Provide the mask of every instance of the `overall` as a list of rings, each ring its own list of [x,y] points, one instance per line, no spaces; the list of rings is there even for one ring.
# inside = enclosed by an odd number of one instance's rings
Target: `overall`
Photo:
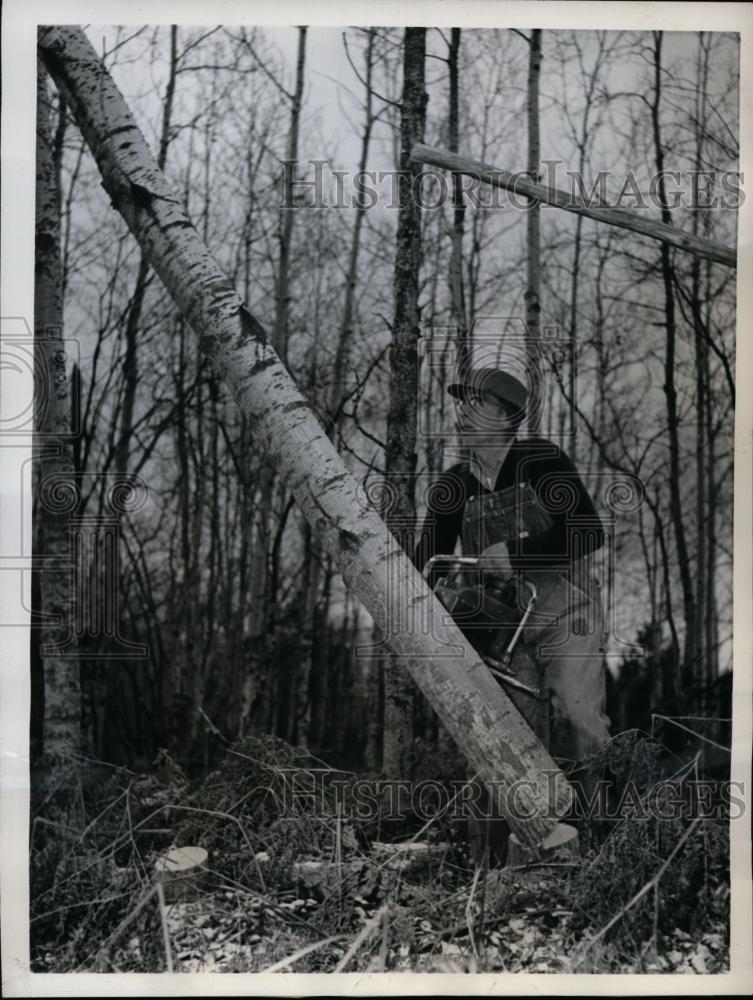
[[[526,569],[519,572],[536,585],[538,595],[535,610],[525,625],[513,664],[515,669],[525,653],[534,661],[551,696],[549,751],[564,763],[577,761],[599,751],[609,737],[609,720],[604,711],[606,699],[605,649],[607,635],[598,581],[590,570],[588,557],[577,558],[577,550],[573,548],[573,559],[566,565],[546,566],[544,557],[532,557]],[[502,491],[470,497],[465,504],[461,533],[463,555],[479,556],[492,544],[505,541],[511,554],[515,555],[518,541],[545,531],[552,523],[549,513],[542,508],[528,483],[521,483]],[[524,716],[529,717],[519,698],[514,701]]]

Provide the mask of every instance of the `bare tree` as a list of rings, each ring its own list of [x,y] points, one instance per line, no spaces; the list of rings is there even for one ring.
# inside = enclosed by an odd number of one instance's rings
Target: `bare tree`
[[[469,331],[466,312],[463,270],[463,251],[465,208],[461,174],[452,173],[453,209],[451,236],[451,251],[449,268],[450,306],[451,323],[455,326],[458,347],[457,362],[460,369],[464,370],[468,365],[471,346],[468,342]],[[448,147],[454,153],[459,153],[459,56],[461,41],[461,28],[452,28],[448,56],[449,80]]]
[[[413,144],[423,140],[426,113],[425,72],[426,28],[406,28],[404,38],[398,221],[394,273],[394,315],[390,353],[390,402],[387,420],[387,440],[385,459],[387,506],[386,513],[387,524],[406,552],[413,552],[416,513],[415,488],[418,370],[418,340],[420,333],[418,282],[421,257],[421,215],[420,194],[416,182],[422,169],[410,161]],[[397,776],[404,771],[412,739],[413,717],[413,686],[402,666],[388,658],[385,669],[383,769],[389,776]]]
[[[664,388],[667,410],[667,427],[669,454],[669,481],[670,513],[674,534],[683,598],[683,613],[686,630],[683,660],[683,680],[686,684],[692,676],[695,657],[694,645],[696,609],[683,510],[680,461],[679,416],[675,378],[677,328],[675,303],[674,276],[670,247],[661,243],[661,268],[664,292],[665,326]],[[654,32],[653,39],[654,90],[651,111],[655,159],[662,219],[665,224],[671,224],[672,216],[666,191],[664,150],[660,117],[662,90],[662,58],[663,32]]]
[[[532,369],[532,374],[537,375],[540,364],[539,353],[541,298],[540,204],[532,199],[527,210],[526,273],[525,310],[527,363]],[[529,176],[535,181],[539,182],[540,160],[539,85],[542,54],[541,47],[541,29],[532,29],[529,41],[529,63],[526,100],[528,144],[527,168]],[[539,429],[535,426],[536,418],[528,417],[529,431],[534,433]]]
[[[75,555],[71,519],[78,497],[71,446],[70,387],[63,339],[62,270],[60,238],[60,197],[51,126],[51,107],[47,73],[40,61],[37,72],[35,266],[34,330],[38,393],[35,400],[36,464],[37,493],[35,506],[34,551],[40,596],[39,648],[42,666],[44,707],[42,735],[42,758],[52,788],[59,776],[57,770],[81,749],[81,702],[75,593],[67,569]]]
[[[296,80],[294,93],[288,94],[291,107],[286,160],[287,164],[283,177],[283,206],[280,210],[281,222],[279,233],[279,257],[276,293],[275,346],[283,361],[287,362],[288,352],[289,259],[294,218],[293,203],[293,188],[297,160],[301,110],[303,99],[305,54],[306,48],[306,27],[300,27],[296,69]]]
[[[149,267],[145,257],[142,253],[133,294],[129,305],[125,327],[125,353],[123,364],[124,390],[120,412],[121,420],[115,458],[115,472],[124,477],[128,472],[130,443],[133,429],[135,400],[139,381],[138,356],[138,346],[141,316],[148,283]],[[177,47],[177,26],[173,25],[170,30],[170,49],[169,72],[162,112],[162,125],[157,158],[160,169],[164,170],[170,138],[171,122],[178,60]]]

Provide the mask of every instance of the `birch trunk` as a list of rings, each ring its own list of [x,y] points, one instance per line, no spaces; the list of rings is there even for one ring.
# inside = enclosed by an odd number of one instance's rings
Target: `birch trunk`
[[[73,555],[70,522],[78,494],[74,473],[70,418],[70,391],[63,340],[62,265],[60,243],[60,200],[53,154],[47,74],[39,62],[37,77],[37,99],[34,315],[35,349],[39,391],[36,401],[37,498],[34,536],[40,599],[39,608],[44,623],[40,629],[40,656],[42,665],[44,700],[42,727],[42,760],[46,768],[57,768],[73,753],[81,749],[81,694],[76,625],[75,592],[66,569]],[[46,565],[39,567],[40,557]]]
[[[217,373],[230,387],[258,443],[270,456],[326,550],[330,552],[351,591],[362,601],[482,781],[492,784],[512,829],[524,844],[540,844],[570,804],[572,791],[560,771],[455,625],[444,624],[441,606],[347,470],[275,352],[266,335],[199,238],[161,174],[122,97],[82,30],[76,27],[42,27],[39,38],[42,59],[64,96],[100,168],[105,189],[143,248],[172,297],[199,337],[201,346]]]

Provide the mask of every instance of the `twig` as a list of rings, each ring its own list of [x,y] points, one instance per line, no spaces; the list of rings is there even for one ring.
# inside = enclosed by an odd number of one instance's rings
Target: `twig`
[[[80,835],[79,829],[67,825],[60,822],[54,821],[41,816],[35,816],[32,821],[31,830],[32,828],[31,839],[33,844],[34,832],[37,824],[50,826],[59,830],[66,835],[78,839]]]
[[[95,906],[108,904],[115,901],[133,896],[133,891],[79,901],[74,903],[66,904],[30,917],[28,922],[31,924],[69,910],[77,908],[84,907],[91,909]]]
[[[134,921],[157,891],[157,886],[153,885],[143,894],[141,899],[107,939],[97,950],[94,956],[95,963],[99,961],[105,957],[114,943],[127,928]],[[84,963],[81,963],[75,971],[80,971]]]
[[[351,57],[348,46],[346,32],[342,32],[342,37],[346,58],[354,73],[361,84],[369,91],[380,100],[391,106],[400,109],[402,108],[402,104],[380,94],[363,79],[355,65]]]
[[[373,971],[381,972],[385,971],[388,954],[389,938],[389,922],[386,913],[382,919],[382,929],[379,954],[378,963],[378,968]]]
[[[519,865],[506,867],[505,870],[510,872],[517,871],[524,871],[541,868],[567,868],[569,867],[576,868],[581,866],[582,862],[542,862],[532,861]]]
[[[612,927],[638,902],[653,888],[657,887],[660,880],[674,858],[691,834],[701,821],[700,816],[693,821],[677,843],[670,854],[654,875],[614,917],[592,938],[587,942],[580,956],[574,960],[574,969],[581,963],[590,949],[609,932]]]
[[[39,893],[36,899],[37,906],[40,901],[60,887],[81,876],[94,868],[102,861],[113,857],[118,848],[128,839],[128,833],[120,836],[110,843],[107,849],[98,854],[95,859],[76,871],[68,875],[45,890]],[[138,829],[166,808],[162,805],[153,810],[139,823],[135,825],[134,829]]]
[[[204,719],[208,726],[211,733],[216,736],[226,745],[228,742],[222,733],[209,717],[202,707],[199,705],[199,713]]]
[[[341,828],[342,824],[341,811],[341,802],[336,802],[336,822],[335,855],[335,863],[339,878],[342,874],[342,843]]]
[[[387,916],[388,908],[385,903],[361,929],[354,939],[343,957],[334,970],[335,974],[343,971],[362,945],[380,925],[382,918]]]
[[[278,972],[292,964],[300,958],[331,943],[337,942],[345,939],[345,935],[335,935],[306,946],[288,957],[262,970],[263,973],[269,973]]]
[[[339,904],[342,909],[343,902],[343,883],[342,860],[341,815],[341,804],[338,800],[336,804],[336,816],[335,859],[338,882],[337,884]]]
[[[473,914],[472,907],[476,889],[480,876],[482,870],[482,866],[477,866],[475,870],[465,910],[466,925],[468,929],[468,933],[472,949],[475,957],[478,958],[478,951],[476,947],[475,936],[473,929]]]
[[[245,30],[243,30],[240,40],[251,54],[256,64],[274,85],[289,101],[293,101],[294,95],[287,90],[278,80],[271,70],[269,70],[265,62],[258,56],[249,39],[246,37]],[[232,39],[237,40],[229,31],[228,33]]]
[[[450,940],[454,938],[465,938],[468,934],[468,930],[467,923],[459,923],[447,928],[445,928],[437,932],[437,940]],[[501,925],[507,923],[510,917],[509,912],[503,915],[488,919],[486,922],[486,928],[493,928]],[[435,946],[433,944],[427,947],[418,949],[420,951],[429,951]]]
[[[166,968],[167,972],[172,973],[174,970],[171,944],[166,912],[164,889],[161,880],[156,882],[156,890],[162,928],[163,942],[165,952]]]
[[[689,733],[698,739],[711,745],[727,753],[731,753],[731,748],[718,743],[715,741],[680,723],[676,719],[681,717],[669,717],[654,713],[652,715],[652,724],[654,719],[658,719],[672,723],[676,727]]]
[[[274,914],[282,921],[302,927],[311,932],[315,932],[316,928],[309,922],[295,912],[284,908],[259,892],[228,876],[213,869],[201,866],[203,871],[219,880],[218,884],[222,887],[230,886],[256,899],[264,905],[268,911]]]

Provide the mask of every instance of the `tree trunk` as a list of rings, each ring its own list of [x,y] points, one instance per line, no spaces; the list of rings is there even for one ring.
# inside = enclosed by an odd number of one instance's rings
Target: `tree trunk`
[[[55,770],[66,763],[70,754],[79,752],[81,740],[81,696],[75,599],[77,588],[66,571],[73,557],[71,518],[78,496],[73,464],[70,391],[62,334],[63,316],[60,235],[60,197],[53,155],[48,80],[43,64],[38,63],[37,86],[34,326],[38,394],[35,401],[38,492],[35,507],[34,553],[40,593],[39,609],[42,617],[39,640],[44,692],[44,709],[42,725],[42,759],[51,781]]]
[[[353,593],[360,598],[436,711],[481,780],[493,784],[511,827],[523,843],[540,843],[553,828],[571,801],[571,789],[549,756],[455,625],[443,624],[444,611],[345,467],[270,344],[266,334],[200,240],[159,170],[123,99],[92,46],[78,27],[41,28],[40,47],[43,60],[64,95],[101,171],[104,186],[178,306],[199,335],[201,347],[220,378],[228,383],[261,448],[268,453]]]
[[[415,496],[416,439],[418,382],[418,340],[421,332],[418,302],[418,281],[421,258],[421,207],[414,181],[420,174],[421,166],[409,164],[412,145],[423,140],[427,98],[424,87],[426,34],[425,28],[406,28],[404,37],[398,220],[393,284],[394,292],[393,336],[390,351],[390,401],[387,422],[385,462],[386,482],[384,510],[388,526],[406,552],[413,552],[416,514]],[[382,768],[389,777],[407,777],[405,770],[413,734],[413,686],[405,669],[392,656],[385,659],[385,695]]]
[[[705,349],[703,353],[705,390],[707,403],[707,416],[706,429],[707,521],[705,533],[706,551],[706,573],[708,584],[706,589],[704,614],[705,636],[704,641],[708,659],[708,677],[711,684],[719,677],[718,613],[716,591],[717,537],[717,501],[721,484],[718,479],[716,443],[717,428],[715,424],[711,380],[709,351]],[[705,328],[709,329],[710,314],[714,306],[711,278],[711,265],[707,263],[705,270],[705,290],[706,314],[704,320]],[[705,543],[702,537],[698,544]]]
[[[283,174],[283,205],[288,207],[279,209],[282,215],[279,236],[280,249],[276,293],[276,314],[274,336],[274,347],[286,365],[288,357],[289,273],[290,249],[295,211],[292,207],[294,179],[298,150],[299,127],[303,93],[306,38],[307,27],[299,27],[299,34],[296,77],[296,88],[291,101],[291,114],[287,148],[287,164]]]
[[[691,297],[690,308],[693,322],[696,402],[697,407],[695,460],[696,466],[696,545],[695,634],[693,638],[693,648],[698,667],[696,679],[703,685],[710,683],[709,652],[706,646],[706,627],[707,589],[713,585],[707,563],[708,550],[705,538],[708,521],[710,484],[707,479],[706,456],[707,428],[711,412],[710,402],[707,398],[708,344],[704,336],[701,297],[701,261],[695,257],[691,263]],[[699,43],[697,91],[695,101],[695,172],[700,173],[703,167],[704,147],[704,134],[707,127],[706,102],[708,79],[708,51],[704,50],[703,33],[700,33]],[[697,209],[692,213],[692,232],[697,236],[704,211]]]
[[[273,626],[276,613],[273,607],[277,591],[274,581],[282,536],[287,520],[287,512],[278,526],[277,533],[273,532],[272,513],[277,477],[274,465],[262,459],[259,474],[259,495],[256,507],[256,528],[253,548],[251,581],[250,642],[262,690],[266,689],[270,697],[266,708],[273,727],[278,700],[278,686],[269,678],[270,664],[274,646]],[[275,311],[273,341],[275,349],[286,365],[288,360],[290,300],[289,287],[292,240],[295,210],[290,207],[280,208],[279,250],[277,277],[275,288]],[[291,102],[291,112],[286,154],[287,163],[283,175],[282,205],[294,205],[293,191],[298,148],[303,91],[307,29],[300,26],[299,31],[296,70],[296,86],[293,94],[288,96]],[[261,691],[253,691],[255,678],[249,677],[244,687],[242,714],[243,726],[249,721],[255,705],[259,703]],[[276,537],[276,550],[271,547],[272,537]],[[269,572],[274,562],[275,572]],[[284,500],[281,509],[285,510]]]
[[[470,363],[470,356],[463,275],[463,245],[465,210],[462,189],[462,174],[452,173],[453,203],[452,243],[449,270],[449,277],[451,312],[451,320],[456,332],[458,369],[464,372]],[[449,100],[448,133],[449,149],[456,154],[459,150],[459,69],[458,60],[461,41],[461,28],[452,28],[448,58],[449,78]]]
[[[541,272],[540,249],[540,203],[532,198],[527,210],[527,284],[525,293],[526,345],[526,363],[535,387],[542,384],[541,364],[539,350],[541,305],[540,300]],[[528,159],[527,168],[528,176],[535,182],[539,182],[540,152],[539,115],[539,84],[541,60],[541,29],[532,29],[529,44],[530,49],[527,88]],[[540,408],[535,408],[528,414],[527,425],[530,433],[535,434],[539,432]],[[572,372],[574,358],[570,367]]]
[[[329,398],[328,419],[332,435],[336,430],[345,393],[345,376],[349,358],[352,340],[361,234],[367,208],[367,200],[361,199],[357,202],[346,278],[343,311],[333,367],[332,387]],[[372,110],[373,94],[371,85],[373,68],[374,29],[369,29],[365,61],[365,121],[359,163],[359,175],[363,175],[367,169],[371,135],[375,118]]]
[[[669,485],[670,515],[674,532],[678,567],[682,589],[685,626],[685,640],[683,658],[683,685],[691,682],[695,663],[696,609],[682,506],[679,430],[679,416],[675,383],[676,323],[673,283],[673,267],[668,243],[661,243],[661,263],[665,302],[665,326],[666,332],[664,374],[664,390],[666,398],[669,447]],[[667,202],[664,172],[664,153],[660,125],[662,32],[654,32],[654,98],[651,108],[659,196],[663,223],[670,226],[672,216]]]
[[[126,350],[123,365],[124,386],[119,438],[116,449],[114,466],[116,473],[124,477],[127,473],[135,403],[139,376],[137,352],[140,322],[144,299],[148,284],[149,268],[146,257],[142,252],[133,295],[129,306],[125,332]],[[157,161],[160,169],[164,170],[169,142],[177,64],[177,27],[172,25],[171,32],[170,67],[163,108],[163,119]]]

